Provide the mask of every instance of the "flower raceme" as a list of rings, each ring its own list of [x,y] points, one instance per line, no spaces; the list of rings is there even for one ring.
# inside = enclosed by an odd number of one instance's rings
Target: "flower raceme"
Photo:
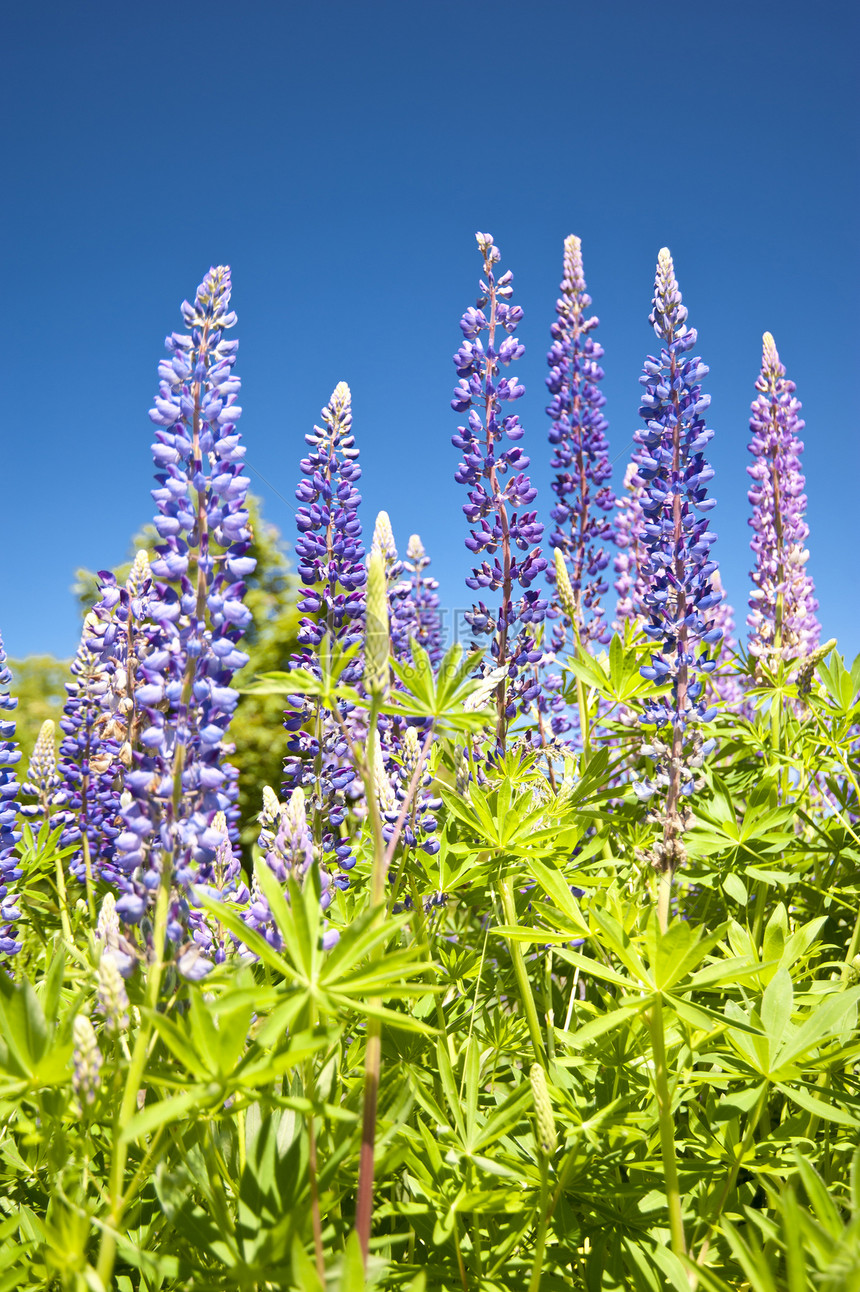
[[[224,337],[237,318],[229,308],[231,281],[228,267],[212,268],[182,312],[189,333],[174,333],[166,339],[168,357],[159,365],[160,385],[150,417],[157,426],[153,454],[158,469],[155,526],[161,540],[151,570],[154,583],[147,608],[153,624],[147,651],[140,663],[136,698],[141,711],[140,751],[124,780],[130,799],[122,809],[124,827],[116,842],[117,865],[129,884],[116,909],[128,923],[140,921],[160,884],[173,881],[168,936],[173,943],[184,939],[191,881],[208,883],[224,835],[212,827],[216,812],[225,812],[229,830],[235,816],[235,772],[224,760],[226,731],[239,695],[229,685],[233,673],[248,661],[237,644],[251,617],[243,603],[244,579],[256,566],[247,553],[251,539],[245,502],[249,480],[240,473],[245,451],[235,426],[242,411],[237,402],[239,382],[233,371],[238,343]]]
[[[801,469],[802,441],[798,438],[805,425],[799,414],[802,406],[795,396],[795,383],[787,379],[771,333],[764,333],[761,373],[756,381],[757,396],[752,405],[750,452],[756,461],[746,469],[753,482],[748,497],[754,511],[749,523],[755,532],[750,544],[756,561],[751,576],[754,586],[749,603],[750,653],[763,659],[789,659],[810,655],[819,644],[820,632],[813,582],[806,570],[808,527],[805,518],[805,480]]]
[[[526,473],[530,463],[519,444],[524,432],[516,413],[506,413],[503,408],[523,396],[525,387],[514,377],[503,376],[501,372],[524,354],[524,347],[515,335],[523,310],[510,304],[512,272],[495,277],[501,254],[489,234],[476,234],[484,272],[477,304],[467,310],[460,320],[463,342],[453,359],[459,379],[451,402],[454,411],[468,416],[451,441],[464,455],[454,478],[470,490],[463,509],[471,528],[465,544],[474,557],[487,556],[465,581],[470,590],[501,594],[497,612],[480,600],[466,617],[474,633],[492,635],[491,655],[496,668],[506,668],[508,677],[497,685],[497,748],[504,750],[508,724],[518,709],[525,711],[540,692],[532,668],[543,656],[534,639],[534,627],[543,621],[548,604],[531,585],[547,566],[539,545],[544,530],[535,510],[527,510],[538,494]],[[501,448],[504,439],[511,447]]]
[[[662,344],[660,353],[645,360],[640,415],[646,424],[633,435],[641,450],[636,465],[644,487],[642,540],[645,551],[644,574],[648,583],[644,598],[648,619],[643,631],[658,645],[642,675],[658,683],[669,683],[669,691],[646,702],[643,722],[657,729],[650,751],[658,769],[654,780],[638,783],[637,792],[648,798],[660,787],[666,790],[664,839],[654,852],[658,869],[672,873],[684,856],[681,840],[685,819],[679,808],[680,795],[693,792],[698,767],[715,742],[702,742],[696,725],[713,717],[704,700],[704,680],[715,668],[708,649],[722,637],[712,612],[722,599],[712,583],[717,566],[709,554],[716,535],[708,529],[707,515],[715,504],[705,489],[714,473],[702,454],[713,434],[702,417],[710,402],[699,384],[709,369],[696,357],[689,357],[698,335],[686,326],[687,311],[683,304],[669,251],[664,248],[658,258],[651,323]]]
[[[15,853],[15,847],[22,835],[18,827],[18,797],[19,785],[15,773],[16,764],[20,761],[21,754],[14,740],[15,721],[5,716],[17,706],[17,700],[4,690],[0,695],[0,956],[12,956],[20,950],[21,944],[15,936],[14,924],[21,917],[10,888],[22,874]],[[7,664],[2,637],[0,637],[0,687],[8,687],[13,679]]]
[[[551,486],[558,500],[550,513],[555,525],[548,542],[565,556],[575,600],[574,626],[579,639],[608,641],[610,635],[603,621],[604,609],[599,603],[609,587],[603,575],[609,560],[604,543],[613,539],[613,524],[606,514],[614,508],[615,497],[607,483],[611,475],[603,407],[606,401],[598,386],[604,374],[599,362],[604,351],[591,335],[600,323],[597,317],[586,315],[592,301],[585,288],[580,238],[570,235],[564,242],[564,274],[556,307],[557,319],[551,328],[553,341],[547,357],[550,371],[546,382],[552,399],[547,409],[551,422],[549,440],[554,449],[551,464],[556,474]],[[554,572],[551,565],[546,573],[552,582]]]

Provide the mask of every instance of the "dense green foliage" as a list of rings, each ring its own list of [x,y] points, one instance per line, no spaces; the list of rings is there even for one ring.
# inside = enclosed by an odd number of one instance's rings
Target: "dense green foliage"
[[[169,978],[158,1009],[150,993],[151,965],[130,978],[127,1026],[110,1032],[98,1000],[100,943],[79,888],[67,893],[48,832],[22,850],[25,944],[2,991],[0,1055],[0,1289],[100,1289],[113,1267],[119,1292],[192,1289],[448,1289],[721,1290],[849,1292],[860,1287],[860,1036],[860,837],[856,745],[860,659],[849,671],[832,651],[802,696],[787,672],[757,690],[757,721],[718,718],[719,751],[707,764],[673,897],[675,916],[661,933],[648,850],[662,829],[628,786],[639,759],[634,729],[615,720],[654,688],[638,674],[648,648],[615,638],[607,653],[567,660],[568,700],[584,699],[593,721],[588,756],[550,755],[513,740],[506,757],[465,785],[462,757],[492,722],[465,662],[449,655],[434,681],[420,652],[382,710],[433,720],[428,763],[443,801],[438,855],[399,851],[383,909],[370,904],[374,833],[369,820],[352,884],[325,916],[342,932],[336,948],[323,952],[317,885],[283,894],[264,864],[256,871],[284,939],[280,952],[248,931],[231,909],[212,905],[212,917],[241,936],[257,959],[233,956],[198,985]],[[371,1253],[366,1277],[354,1231],[365,1051],[377,1027],[383,1039]],[[368,702],[338,683],[338,660],[327,674],[268,678],[253,697],[277,710],[286,691]],[[103,1058],[97,1089],[84,1083],[80,1037],[73,1085],[73,1020],[89,1013]],[[437,890],[448,898],[426,914],[421,898]]]

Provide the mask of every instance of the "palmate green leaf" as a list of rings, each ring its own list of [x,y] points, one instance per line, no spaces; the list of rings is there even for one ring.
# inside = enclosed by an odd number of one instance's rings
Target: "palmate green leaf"
[[[565,919],[569,928],[576,931],[571,933],[571,938],[584,937],[588,936],[588,925],[566,879],[560,870],[546,865],[536,859],[529,859],[528,864],[529,872],[537,881],[543,891],[554,905],[554,907]]]
[[[461,643],[455,643],[448,649],[435,675],[427,651],[413,639],[411,644],[412,663],[391,660],[391,668],[406,689],[393,691],[381,709],[383,713],[422,718],[431,722],[435,732],[442,734],[450,732],[480,732],[494,719],[490,696],[502,677],[493,675],[478,679],[473,674],[483,658],[480,650],[465,656]]]
[[[652,1002],[653,996],[644,998],[638,997],[634,999],[626,998],[616,1001],[613,1009],[578,1028],[573,1032],[556,1027],[554,1031],[557,1041],[573,1049],[582,1049],[600,1037],[630,1023],[631,1016],[640,1012]]]
[[[197,1105],[202,1106],[206,1103],[211,1103],[211,1095],[207,1101],[204,1089],[195,1087],[187,1091],[146,1106],[132,1117],[120,1134],[120,1143],[132,1143],[162,1126],[180,1119],[185,1119],[189,1111]]]
[[[823,1119],[831,1121],[843,1126],[860,1129],[860,1117],[853,1115],[834,1103],[828,1103],[812,1094],[811,1089],[821,1090],[819,1087],[811,1087],[795,1084],[791,1085],[776,1081],[774,1086],[787,1098],[811,1114]]]
[[[20,984],[16,984],[4,973],[0,973],[0,1034],[8,1049],[6,1061],[16,1076],[32,1076],[48,1045],[48,1030],[42,1006],[29,980],[25,977]]]

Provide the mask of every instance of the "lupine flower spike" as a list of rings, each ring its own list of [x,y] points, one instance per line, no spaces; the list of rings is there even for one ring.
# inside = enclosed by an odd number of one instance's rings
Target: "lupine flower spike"
[[[299,538],[296,544],[299,575],[304,585],[298,607],[304,614],[298,634],[302,650],[291,658],[289,667],[320,671],[319,657],[330,658],[335,646],[348,648],[361,640],[364,619],[366,571],[358,510],[362,499],[356,488],[361,475],[352,427],[351,393],[347,383],[339,382],[322,414],[322,424],[305,437],[312,450],[301,463],[303,478],[296,489]],[[348,814],[350,797],[355,793],[356,772],[348,758],[348,743],[340,722],[348,723],[353,706],[342,700],[338,716],[302,695],[290,696],[283,724],[291,735],[284,767],[284,789],[287,794],[300,787],[306,791],[313,820],[321,824],[322,862],[347,871],[356,865],[351,843],[340,833]],[[342,671],[342,682],[355,683],[361,676],[361,662],[356,658]],[[339,874],[334,881],[341,887],[349,886],[346,874]]]
[[[155,526],[161,538],[151,571],[154,582],[148,612],[157,625],[139,671],[136,699],[142,713],[141,750],[125,779],[131,798],[122,811],[125,827],[116,842],[116,862],[127,887],[116,908],[126,922],[139,922],[159,887],[172,880],[167,934],[173,944],[185,940],[191,882],[209,883],[223,834],[212,827],[216,812],[225,812],[229,823],[235,814],[236,778],[224,759],[225,733],[239,696],[229,685],[233,673],[248,661],[237,644],[251,617],[243,602],[244,578],[256,564],[246,553],[251,540],[245,503],[249,480],[240,473],[245,451],[236,427],[241,411],[236,399],[240,382],[233,372],[238,342],[225,339],[237,318],[229,308],[231,281],[228,267],[210,269],[192,301],[181,307],[190,334],[174,333],[165,341],[169,356],[159,365],[160,389],[150,416],[157,427],[153,452],[158,469]]]
[[[15,767],[22,756],[14,740],[15,722],[6,716],[17,704],[17,699],[11,697],[8,691],[1,691],[0,696],[0,956],[16,955],[22,945],[15,937],[14,923],[21,917],[10,888],[21,875],[14,849],[22,835],[18,828],[18,806],[17,801],[19,786],[15,774]],[[8,687],[12,679],[6,660],[2,637],[0,637],[0,687]]]
[[[408,625],[408,636],[426,650],[434,667],[440,662],[442,655],[441,615],[439,607],[438,582],[424,573],[430,562],[419,536],[415,534],[410,537],[407,547],[405,566],[410,587],[406,608],[399,611],[402,623],[407,608],[411,616]]]
[[[815,651],[821,637],[813,582],[806,569],[809,528],[805,519],[805,480],[801,469],[802,441],[798,438],[805,424],[799,416],[801,405],[795,396],[795,383],[787,379],[771,333],[764,333],[761,372],[755,383],[758,394],[752,405],[750,450],[756,461],[746,469],[754,482],[748,495],[754,511],[749,523],[755,532],[750,544],[756,561],[751,575],[754,586],[749,603],[750,653],[765,662],[801,658]]]
[[[664,346],[657,357],[648,356],[640,382],[645,387],[640,414],[646,424],[633,436],[643,450],[637,466],[645,486],[643,540],[647,554],[644,572],[648,578],[646,635],[658,645],[642,675],[656,682],[670,684],[669,692],[646,702],[642,722],[655,728],[653,743],[643,751],[653,758],[657,769],[653,781],[639,782],[635,789],[643,799],[665,789],[662,841],[654,848],[653,861],[665,879],[660,891],[660,922],[667,923],[672,876],[685,857],[682,837],[690,818],[681,801],[696,788],[698,769],[716,742],[703,740],[698,726],[716,712],[705,708],[704,680],[715,668],[708,649],[721,638],[712,613],[722,598],[711,582],[717,566],[710,558],[710,547],[717,535],[709,531],[706,515],[716,503],[707,497],[706,485],[714,473],[702,454],[713,434],[702,418],[711,398],[702,393],[700,382],[708,370],[698,357],[686,357],[696,344],[697,333],[685,326],[686,314],[668,249],[659,254],[651,324]]]
[[[497,688],[496,747],[504,753],[508,725],[518,709],[525,713],[541,691],[532,671],[543,655],[535,643],[534,627],[543,621],[548,604],[531,585],[547,566],[539,545],[544,530],[534,510],[525,510],[538,495],[526,472],[530,462],[518,444],[524,433],[516,413],[504,413],[504,405],[519,399],[526,390],[516,377],[501,376],[501,371],[522,356],[525,348],[514,335],[523,315],[521,307],[509,305],[513,276],[510,270],[496,279],[495,269],[501,258],[490,234],[476,234],[484,273],[476,306],[468,309],[459,322],[464,340],[453,360],[459,377],[451,404],[456,412],[467,414],[467,424],[459,427],[451,442],[464,454],[454,479],[469,488],[469,501],[462,508],[472,528],[465,543],[471,554],[488,556],[466,581],[467,588],[500,594],[500,606],[492,611],[480,600],[466,617],[475,635],[491,635],[492,665],[508,672]],[[512,445],[501,450],[504,438]]]
[[[618,511],[615,524],[615,540],[618,550],[613,559],[616,578],[614,584],[617,595],[615,629],[620,630],[625,620],[641,623],[648,616],[645,602],[648,586],[644,571],[646,556],[644,537],[645,517],[643,507],[646,495],[645,483],[638,470],[642,450],[637,448],[625,472],[623,494],[615,501]]]
[[[579,640],[609,640],[601,599],[609,587],[603,575],[609,560],[606,544],[613,541],[613,525],[607,514],[615,507],[615,497],[607,483],[612,476],[606,437],[607,423],[601,410],[606,401],[598,386],[604,374],[599,362],[605,352],[592,336],[600,320],[587,314],[592,302],[584,278],[580,238],[570,235],[564,242],[564,274],[556,307],[558,317],[551,330],[553,341],[547,357],[550,370],[546,383],[552,398],[547,410],[552,423],[548,438],[554,450],[551,464],[556,474],[551,486],[558,500],[550,513],[555,525],[548,542],[565,556],[575,600],[574,629]],[[552,566],[547,575],[554,582]]]

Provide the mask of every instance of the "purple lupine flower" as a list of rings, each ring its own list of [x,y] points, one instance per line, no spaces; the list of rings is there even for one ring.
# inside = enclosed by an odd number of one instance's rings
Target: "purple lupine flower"
[[[286,805],[279,802],[269,787],[264,787],[263,810],[260,815],[261,830],[260,845],[266,847],[265,862],[280,884],[286,884],[289,877],[302,887],[314,863],[315,853],[313,837],[308,820],[305,793],[299,788],[293,790]],[[249,926],[261,934],[276,950],[282,947],[282,937],[272,917],[269,906],[255,877],[253,882],[249,906],[243,917]],[[332,902],[332,877],[322,864],[318,869],[321,891],[320,906],[325,911]],[[338,939],[324,936],[323,943],[327,950]]]
[[[618,550],[614,558],[615,588],[618,595],[614,627],[620,631],[624,620],[641,621],[645,619],[647,612],[645,601],[648,584],[644,572],[646,557],[644,538],[645,515],[643,509],[646,493],[645,483],[638,471],[638,460],[643,450],[637,449],[626,469],[624,479],[624,493],[615,501],[618,511],[615,524],[615,540]]]
[[[18,797],[19,785],[14,770],[22,755],[14,740],[16,722],[5,715],[16,707],[17,699],[4,690],[0,695],[0,956],[16,955],[22,944],[16,939],[14,925],[21,916],[10,888],[22,873],[14,850],[22,834],[18,828]],[[0,687],[8,687],[13,679],[7,664],[2,637],[0,635]]]
[[[713,591],[721,597],[721,601],[712,610],[712,627],[720,629],[722,636],[715,649],[716,669],[709,677],[706,686],[706,698],[709,703],[721,702],[727,710],[737,713],[744,709],[744,688],[740,677],[735,669],[734,658],[737,653],[734,613],[723,589],[719,571],[715,570],[711,577]]]
[[[347,383],[339,382],[322,414],[323,425],[305,437],[312,450],[300,464],[304,478],[297,487],[298,571],[304,586],[298,608],[305,612],[300,624],[299,641],[304,649],[292,657],[288,666],[320,673],[319,656],[329,656],[335,647],[347,648],[363,639],[366,572],[358,509],[362,500],[356,488],[361,475],[352,427],[351,394]],[[307,791],[313,819],[319,830],[323,864],[346,871],[355,865],[352,845],[340,832],[358,789],[355,770],[349,760],[349,747],[341,723],[349,727],[355,721],[351,704],[341,700],[339,716],[303,695],[289,696],[284,725],[291,735],[284,767],[284,789],[287,794],[300,787]],[[356,657],[340,676],[345,683],[360,681],[361,663]],[[341,887],[348,887],[346,874],[336,875],[334,882]]]
[[[166,865],[173,883],[167,938],[175,944],[184,940],[191,883],[209,883],[222,835],[212,827],[217,811],[235,817],[236,780],[224,763],[226,731],[239,696],[229,682],[249,657],[237,645],[251,617],[243,602],[245,579],[256,563],[247,554],[251,539],[245,502],[249,480],[240,473],[245,450],[235,427],[242,410],[236,402],[240,384],[233,371],[238,343],[224,338],[237,319],[229,307],[231,281],[228,267],[211,268],[191,302],[183,302],[182,313],[191,334],[172,333],[165,342],[169,357],[159,364],[160,386],[150,417],[157,427],[153,452],[157,468],[155,527],[161,537],[151,569],[154,582],[147,610],[155,625],[136,680],[136,699],[142,715],[139,751],[124,781],[132,799],[122,810],[124,828],[116,842],[116,864],[127,884],[116,910],[129,923],[138,923],[154,897]]]
[[[721,630],[713,624],[713,609],[722,600],[711,579],[717,568],[709,549],[717,536],[708,530],[707,514],[716,503],[707,497],[706,485],[714,473],[702,453],[714,433],[705,426],[703,415],[711,400],[699,383],[708,370],[698,357],[687,358],[697,341],[696,330],[686,328],[687,311],[682,302],[670,253],[664,247],[658,258],[651,324],[664,346],[658,356],[647,356],[640,382],[645,387],[639,412],[646,424],[633,435],[643,451],[636,466],[645,484],[643,542],[647,553],[643,572],[648,579],[646,635],[658,645],[642,675],[658,683],[670,683],[670,692],[645,701],[642,722],[657,729],[648,751],[658,767],[653,781],[637,782],[636,791],[643,799],[665,787],[664,838],[653,851],[656,866],[671,875],[685,856],[681,837],[688,821],[680,806],[680,795],[692,793],[703,758],[714,746],[714,741],[703,741],[697,725],[713,717],[704,700],[704,682],[715,666],[708,649],[721,638]]]
[[[801,469],[802,441],[798,438],[806,423],[798,416],[802,406],[795,396],[795,383],[787,379],[771,333],[764,333],[761,372],[755,383],[759,393],[752,405],[750,450],[756,461],[746,469],[754,482],[748,496],[754,511],[749,523],[755,532],[751,544],[756,564],[750,575],[755,586],[749,600],[750,653],[764,660],[792,659],[809,655],[817,646],[821,637],[813,581],[806,571],[808,528],[805,518],[805,480]]]
[[[79,881],[91,884],[102,876],[102,865],[110,866],[116,839],[120,832],[120,745],[111,720],[111,665],[92,650],[101,623],[91,610],[85,618],[80,643],[71,667],[72,680],[65,684],[67,697],[59,724],[63,734],[59,752],[60,789],[56,797],[63,806],[63,828],[61,847],[75,846],[76,850],[68,859],[68,868]]]
[[[360,521],[357,513],[361,498],[355,486],[362,475],[352,429],[351,391],[345,382],[339,382],[322,414],[323,427],[316,426],[305,438],[312,451],[300,462],[304,478],[297,488],[297,525],[300,535],[296,545],[299,575],[305,587],[298,608],[306,613],[300,624],[299,641],[304,645],[318,649],[327,633],[346,647],[361,639],[364,610],[364,586],[366,579]]]
[[[379,800],[383,818],[383,836],[388,843],[393,836],[396,823],[421,757],[421,739],[415,728],[407,727],[403,733],[399,761],[393,777],[387,776],[381,764],[377,771],[377,781],[380,785]],[[442,800],[430,792],[432,778],[425,764],[418,780],[416,791],[403,825],[400,841],[404,847],[417,847],[429,855],[439,853],[440,843],[436,836],[438,825],[436,815],[442,807]]]
[[[230,839],[227,817],[222,810],[214,815],[211,828],[221,839],[215,850],[215,858],[207,872],[205,881],[194,884],[194,896],[202,892],[213,900],[244,909],[251,897],[243,876],[238,846]],[[188,927],[193,948],[186,948],[185,953],[193,951],[183,972],[185,976],[204,977],[214,964],[221,964],[235,947],[235,940],[227,938],[217,915],[207,910],[193,909],[188,914]],[[191,974],[187,971],[193,963],[194,968]]]
[[[442,657],[442,630],[438,591],[438,581],[424,573],[430,562],[419,536],[415,534],[410,537],[407,547],[405,567],[409,580],[408,604],[411,616],[409,632],[412,639],[425,649],[435,669]]]
[[[525,712],[541,691],[532,668],[543,656],[535,641],[534,626],[543,622],[548,604],[531,585],[547,566],[539,545],[544,530],[535,510],[526,510],[538,494],[526,473],[530,462],[518,444],[524,432],[516,413],[505,413],[502,407],[522,397],[525,388],[516,377],[501,376],[501,371],[523,355],[524,347],[514,334],[523,315],[521,308],[509,304],[513,276],[509,270],[497,279],[494,270],[501,257],[489,234],[476,234],[485,272],[476,306],[468,309],[459,321],[464,341],[453,359],[459,378],[451,404],[455,412],[468,414],[466,426],[460,426],[451,441],[464,455],[454,479],[469,488],[469,501],[462,507],[471,527],[465,546],[476,556],[485,554],[493,560],[484,560],[466,581],[467,588],[502,594],[499,610],[491,610],[480,600],[466,617],[476,636],[492,635],[491,654],[494,668],[506,668],[508,677],[497,684],[496,748],[504,753],[508,723],[518,710]],[[505,436],[512,446],[500,449]],[[512,632],[519,623],[521,629],[515,638]]]
[[[554,450],[551,464],[556,474],[551,486],[558,499],[550,514],[555,524],[548,542],[565,555],[575,599],[574,630],[578,638],[606,642],[611,635],[602,619],[606,611],[600,602],[609,587],[604,575],[609,559],[605,544],[613,542],[613,524],[607,515],[614,507],[615,497],[607,483],[612,476],[606,437],[607,422],[601,410],[606,401],[598,385],[604,374],[599,362],[605,352],[591,335],[600,321],[586,312],[592,304],[584,279],[580,239],[572,234],[564,241],[564,273],[556,306],[557,320],[551,327],[553,342],[547,357],[550,371],[546,382],[552,399],[546,411],[552,421],[548,439]],[[555,581],[552,564],[546,569],[549,582]]]

